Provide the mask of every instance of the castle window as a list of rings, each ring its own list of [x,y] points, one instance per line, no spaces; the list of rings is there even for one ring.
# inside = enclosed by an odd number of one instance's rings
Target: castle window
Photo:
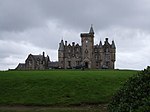
[[[68,54],[68,58],[71,58],[71,54]]]
[[[110,56],[111,55],[107,54],[105,56],[106,61],[109,61],[110,60]]]
[[[32,64],[32,60],[28,60],[30,61],[28,62],[30,67]]]
[[[76,52],[76,58],[79,58],[79,56]]]
[[[106,53],[110,52],[109,51],[108,47],[107,49],[106,47]]]
[[[37,61],[37,65],[40,65],[40,59],[38,57]]]
[[[99,52],[97,51],[99,50],[95,49],[95,53]]]
[[[68,61],[68,66],[71,67],[71,61]]]
[[[88,40],[86,40],[86,44],[88,44]]]
[[[95,59],[98,60],[98,56],[96,55],[95,54]]]
[[[88,45],[88,40],[86,40],[85,42],[86,44],[86,48]]]
[[[80,65],[80,61],[76,61],[76,66]]]
[[[96,62],[96,66],[98,66],[98,62]]]
[[[68,47],[68,52],[71,53],[71,46]]]
[[[111,62],[106,62],[106,66],[109,67],[110,63]]]
[[[79,52],[79,48],[77,48],[76,51]]]
[[[88,50],[86,48],[85,53],[88,54]]]

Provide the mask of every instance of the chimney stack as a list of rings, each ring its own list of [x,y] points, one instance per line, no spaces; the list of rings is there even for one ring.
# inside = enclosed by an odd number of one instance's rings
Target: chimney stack
[[[67,41],[65,41],[65,46],[67,46]]]
[[[45,52],[43,52],[43,57],[45,57]]]

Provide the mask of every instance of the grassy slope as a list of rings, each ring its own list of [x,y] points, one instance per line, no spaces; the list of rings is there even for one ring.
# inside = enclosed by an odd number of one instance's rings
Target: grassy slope
[[[5,72],[0,72],[0,104],[3,105],[12,105],[16,104],[25,105],[71,105],[86,104],[107,103],[108,103],[112,95],[121,85],[126,79],[136,73],[136,71],[9,71]]]
[[[1,110],[0,108],[0,112],[106,112],[106,110],[94,109],[76,109],[78,110],[74,109],[47,109],[41,110],[42,109],[37,110],[39,109],[24,110],[9,110],[11,109],[5,110]]]

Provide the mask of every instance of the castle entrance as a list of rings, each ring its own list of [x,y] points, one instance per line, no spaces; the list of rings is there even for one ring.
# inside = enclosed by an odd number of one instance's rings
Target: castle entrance
[[[85,62],[85,68],[88,68],[88,62]]]

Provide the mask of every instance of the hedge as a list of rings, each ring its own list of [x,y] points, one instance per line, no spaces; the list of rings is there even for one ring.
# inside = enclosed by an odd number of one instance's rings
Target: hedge
[[[148,65],[147,69],[145,69],[127,80],[123,86],[118,90],[112,98],[112,99],[108,106],[108,111],[111,112],[149,112],[150,110],[150,68]]]

